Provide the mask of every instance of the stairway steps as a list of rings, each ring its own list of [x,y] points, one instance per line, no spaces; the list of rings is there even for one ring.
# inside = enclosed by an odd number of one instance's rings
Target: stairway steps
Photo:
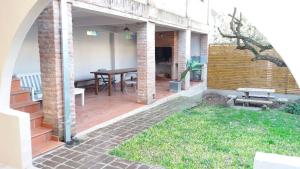
[[[44,142],[48,142],[46,141],[51,140],[52,131],[53,130],[48,128],[42,127],[39,127],[31,129],[31,133],[32,145],[38,145]]]
[[[28,91],[22,90],[18,90],[20,91],[13,91],[11,92],[10,103],[11,105],[16,104],[23,102],[26,102],[31,100],[30,92]]]
[[[13,78],[11,86],[11,90],[10,101],[11,108],[21,111],[29,113],[30,116],[31,134],[32,154],[34,157],[42,154],[60,146],[64,144],[63,142],[60,142],[58,137],[53,135],[52,134],[52,126],[53,125],[49,124],[43,122],[44,115],[43,117],[42,107],[40,102],[34,102],[32,101],[30,96],[30,92],[22,89],[21,88],[19,79]]]
[[[31,128],[34,128],[41,127],[43,122],[43,113],[41,112],[37,112],[35,113],[30,113],[30,116]]]
[[[13,78],[12,81],[11,86],[11,90],[12,92],[17,91],[19,91],[21,89],[20,84],[20,80],[16,78]]]
[[[40,105],[40,103],[39,102],[27,101],[25,102],[16,103],[10,106],[12,107],[12,108],[17,110],[29,113],[32,113],[39,112],[41,108]]]

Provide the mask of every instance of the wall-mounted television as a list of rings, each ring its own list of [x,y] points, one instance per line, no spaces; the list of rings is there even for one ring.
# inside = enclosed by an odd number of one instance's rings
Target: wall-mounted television
[[[171,62],[172,56],[172,47],[156,47],[155,50],[155,59],[156,63],[167,62]]]

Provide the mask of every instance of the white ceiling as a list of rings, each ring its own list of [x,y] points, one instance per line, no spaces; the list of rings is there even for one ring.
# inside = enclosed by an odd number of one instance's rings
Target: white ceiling
[[[116,16],[100,13],[97,12],[84,9],[75,7],[73,7],[72,10],[73,21],[73,25],[76,27],[87,26],[113,26],[118,29],[119,26],[121,30],[122,28],[126,26],[130,28],[133,31],[137,30],[136,29],[134,25],[134,24],[140,22],[138,21],[133,19],[129,19],[124,17],[122,18],[118,16]],[[155,29],[157,33],[158,32],[168,31],[172,31],[179,30],[172,27],[170,27],[163,25],[159,25],[157,24]]]
[[[104,15],[104,14],[91,11],[79,8],[74,7],[72,10],[73,22],[74,26],[87,26],[106,25],[111,25],[109,26],[115,25],[119,25],[132,24],[138,22],[135,20],[126,18],[122,18],[110,15]]]

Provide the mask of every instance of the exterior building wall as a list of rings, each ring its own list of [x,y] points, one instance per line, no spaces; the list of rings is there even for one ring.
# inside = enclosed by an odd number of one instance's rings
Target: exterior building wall
[[[152,0],[151,2],[154,7],[170,12],[178,15],[181,16],[185,17],[186,15],[186,9],[187,5],[186,0],[176,0],[178,1],[170,0]]]
[[[63,86],[62,57],[61,50],[60,43],[61,45],[60,34],[60,18],[59,1],[55,0],[43,11],[38,19],[38,25],[39,29],[38,36],[39,43],[40,61],[42,83],[43,89],[42,88],[43,98],[43,104],[44,122],[52,126],[54,131],[53,134],[58,136],[62,138],[64,134],[63,130],[64,128],[64,115],[63,108],[64,104],[63,99]],[[75,135],[75,110],[74,85],[73,52],[72,25],[71,4],[68,4],[69,16],[68,15],[69,33],[69,40],[70,70],[70,99],[72,119],[72,130]]]
[[[172,27],[176,27],[181,29],[185,29],[189,27],[193,30],[199,32],[208,33],[208,21],[206,16],[208,15],[207,10],[198,10],[201,8],[205,9],[209,7],[208,3],[199,3],[194,4],[195,8],[188,9],[185,0],[178,1],[168,0],[149,0],[148,3],[132,0],[107,1],[83,0],[73,0],[74,6],[91,10],[96,10],[100,12],[109,13],[118,17],[126,17],[142,21],[150,21],[158,24],[167,25]],[[189,17],[187,11],[193,11],[193,15]],[[201,15],[201,17],[195,17],[194,16],[198,16]],[[199,9],[195,7],[199,6]]]
[[[206,34],[201,34],[200,37],[200,56],[206,60],[200,62],[205,63],[202,70],[202,74],[201,76],[204,83],[204,85],[207,89],[207,84],[208,80],[207,75],[208,70],[207,66],[208,56],[208,35]]]
[[[137,61],[138,79],[138,83],[137,100],[140,104],[141,103],[149,104],[153,102],[155,98],[155,64],[155,24],[150,22],[145,22],[147,23],[143,23],[139,24],[139,28],[137,32]]]
[[[189,29],[185,30],[179,31],[178,36],[178,77],[180,80],[180,76],[183,71],[186,70],[186,66],[187,62],[190,58],[190,53],[191,47],[190,49],[191,37],[191,31],[192,30]],[[190,85],[190,73],[188,73],[183,81],[183,89],[185,90],[189,89]]]

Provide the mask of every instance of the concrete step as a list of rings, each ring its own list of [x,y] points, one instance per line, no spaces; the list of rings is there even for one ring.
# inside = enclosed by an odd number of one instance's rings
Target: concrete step
[[[43,122],[43,113],[41,112],[37,112],[35,113],[30,113],[30,119],[31,125],[31,129],[41,127]]]
[[[41,144],[49,140],[51,140],[52,130],[52,129],[44,127],[39,127],[35,128],[32,128],[31,131],[32,147],[33,147],[37,145]]]
[[[31,137],[32,145],[32,153],[33,157],[40,155],[56,148],[64,144],[64,143],[59,141],[56,136],[52,136],[52,130],[51,128],[43,127],[39,127],[31,129],[31,133],[32,139]]]
[[[16,78],[14,78],[12,79],[11,88],[11,92],[18,91],[21,89],[20,84],[20,80]]]
[[[39,102],[27,101],[26,102],[22,102],[13,104],[11,106],[12,108],[17,110],[29,113],[33,113],[38,112],[41,110],[41,106]]]
[[[12,91],[10,97],[10,103],[11,105],[16,104],[23,102],[27,102],[31,101],[31,99],[30,92],[28,91],[22,90],[18,90],[20,91]]]

